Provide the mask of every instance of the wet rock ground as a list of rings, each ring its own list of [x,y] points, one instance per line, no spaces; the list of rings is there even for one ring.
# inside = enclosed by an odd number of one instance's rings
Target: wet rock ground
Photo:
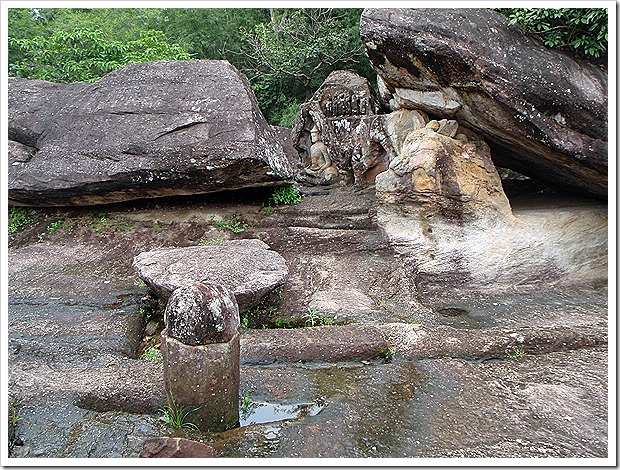
[[[210,445],[223,457],[607,457],[607,288],[604,282],[506,290],[417,290],[415,268],[393,251],[376,223],[375,203],[371,191],[309,189],[302,204],[265,210],[268,195],[257,191],[187,199],[154,201],[94,208],[32,211],[33,224],[9,238],[8,313],[9,398],[17,417],[10,453],[11,457],[137,457],[147,439],[159,436],[186,437]],[[130,267],[135,254],[161,247],[216,243],[221,239],[246,237],[262,239],[286,259],[290,275],[276,306],[277,315],[305,322],[312,311],[332,320],[330,325],[296,329],[242,329],[241,414],[249,424],[223,433],[199,434],[166,427],[158,410],[166,405],[161,362],[141,358],[144,337],[158,338],[144,303],[149,294]],[[212,224],[213,217],[242,219],[249,227],[237,234]],[[63,219],[65,228],[49,231],[50,222]],[[532,211],[554,211],[554,206],[538,205]]]

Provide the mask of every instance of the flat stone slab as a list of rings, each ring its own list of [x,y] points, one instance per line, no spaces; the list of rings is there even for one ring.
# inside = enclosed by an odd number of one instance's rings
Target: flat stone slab
[[[389,346],[380,330],[376,327],[368,325],[348,325],[344,326],[326,326],[284,330],[275,329],[269,330],[254,330],[241,336],[241,362],[245,364],[263,364],[277,362],[294,362],[321,361],[330,362],[373,359],[386,352]]]
[[[218,245],[162,249],[142,253],[135,257],[133,265],[139,276],[160,298],[167,300],[175,289],[191,281],[201,281],[221,284],[234,294],[241,312],[258,305],[264,296],[273,289],[284,284],[289,273],[284,258],[259,239],[228,240]]]

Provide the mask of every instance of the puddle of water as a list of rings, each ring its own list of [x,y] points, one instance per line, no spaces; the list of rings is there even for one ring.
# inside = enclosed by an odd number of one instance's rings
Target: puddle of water
[[[316,403],[286,404],[275,404],[263,402],[253,402],[240,410],[240,427],[256,424],[260,424],[295,419],[304,416],[316,416],[325,406]]]

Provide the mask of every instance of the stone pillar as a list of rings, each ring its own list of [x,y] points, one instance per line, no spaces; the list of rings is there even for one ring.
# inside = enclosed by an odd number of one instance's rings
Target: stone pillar
[[[233,295],[224,286],[212,283],[194,282],[180,287],[173,292],[166,307],[164,319],[166,327],[162,333],[162,349],[164,369],[164,377],[167,394],[188,412],[186,421],[193,423],[204,431],[220,431],[236,427],[239,422],[239,368],[240,346],[238,329],[239,315],[237,303]]]

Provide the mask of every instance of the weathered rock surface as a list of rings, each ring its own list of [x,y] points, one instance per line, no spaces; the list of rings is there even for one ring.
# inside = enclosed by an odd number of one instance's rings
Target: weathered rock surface
[[[551,50],[525,35],[520,28],[509,25],[507,19],[500,14],[486,9],[366,9],[361,18],[361,33],[369,58],[381,78],[379,82],[381,98],[393,108],[421,109],[438,116],[455,119],[487,138],[496,163],[553,185],[605,197],[607,193],[607,79],[605,72],[595,67],[583,64],[562,53]]]
[[[181,438],[158,437],[145,440],[143,449],[140,454],[139,458],[213,458],[218,456],[215,450],[211,447],[199,442]]]
[[[330,326],[314,327],[286,330],[254,330],[243,335],[241,346],[241,361],[246,364],[267,364],[275,362],[320,361],[333,362],[344,360],[366,360],[375,358],[386,352],[389,346],[380,330],[374,326],[366,325],[348,325],[346,326]]]
[[[553,207],[536,206],[541,202],[535,198],[522,201],[512,201],[514,220],[501,221],[488,218],[461,225],[440,217],[420,217],[420,209],[411,204],[383,205],[378,209],[378,221],[396,252],[415,265],[417,291],[454,289],[458,286],[497,289],[531,286],[547,289],[555,285],[607,283],[608,257],[608,231],[607,207],[587,200],[557,197]]]
[[[403,143],[401,152],[390,161],[388,170],[376,176],[377,199],[382,202],[391,203],[405,202],[419,204],[424,216],[437,214],[458,222],[474,220],[485,217],[500,219],[511,219],[512,215],[509,202],[503,191],[499,175],[492,162],[488,145],[481,141],[460,141],[454,139],[458,126],[457,121],[449,121],[440,129],[437,121],[431,121],[427,126],[437,122],[436,130],[427,127],[409,133]]]
[[[373,161],[366,166],[379,165],[385,150],[374,149],[374,155],[370,157],[368,139],[373,130],[380,132],[382,119],[378,116],[379,106],[374,93],[367,80],[354,72],[345,70],[338,70],[331,73],[309,101],[301,106],[292,135],[293,143],[300,154],[302,165],[308,169],[297,177],[316,184],[334,183],[340,181],[347,183],[353,182],[352,159],[360,159],[362,153],[367,154],[365,159]],[[321,161],[317,162],[317,152],[313,150],[313,146],[324,144],[330,162]],[[324,178],[325,170],[332,167],[337,170],[332,178]],[[318,145],[312,134],[314,127],[318,131]],[[354,175],[357,181],[362,177],[362,173]],[[326,163],[326,168],[319,169]]]
[[[173,292],[166,306],[164,317],[167,334],[187,345],[195,346],[208,344],[229,342],[236,333],[239,323],[239,315],[237,303],[233,295],[223,286],[218,284],[201,282],[194,282],[178,288]]]
[[[191,281],[202,281],[221,284],[233,293],[242,312],[258,304],[266,294],[276,287],[283,285],[287,278],[288,270],[284,258],[274,251],[270,250],[268,245],[258,239],[229,240],[219,245],[188,247],[156,250],[139,254],[135,259],[133,265],[138,274],[151,289],[161,298],[167,300],[175,289]]]
[[[239,332],[235,334],[229,341],[197,346],[191,346],[166,335],[164,329],[161,345],[163,360],[164,381],[169,400],[174,399],[176,404],[187,411],[186,420],[204,431],[221,431],[235,427],[239,422],[240,347]]]
[[[131,65],[110,73],[94,83],[60,84],[15,78],[9,78],[9,139],[17,143],[10,146],[8,187],[10,203],[45,206],[64,205],[85,205],[164,196],[198,194],[224,190],[277,184],[292,177],[292,171],[280,141],[262,115],[247,79],[226,61],[163,61]]]

